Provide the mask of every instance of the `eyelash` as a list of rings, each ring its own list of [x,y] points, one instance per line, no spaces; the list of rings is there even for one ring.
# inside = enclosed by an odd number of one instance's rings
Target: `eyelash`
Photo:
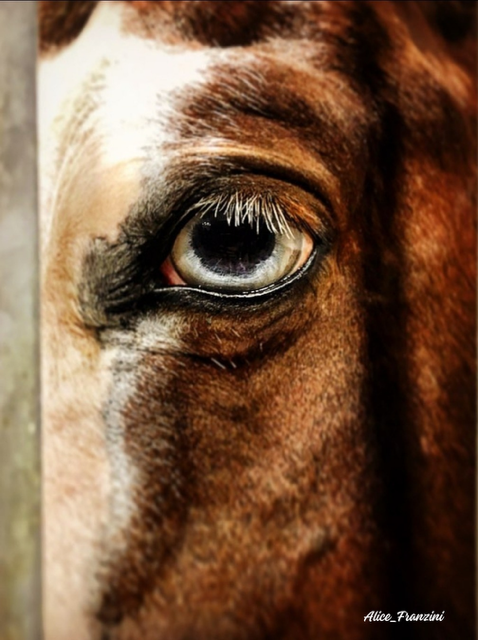
[[[238,191],[228,194],[213,195],[202,198],[189,209],[187,216],[188,218],[198,214],[205,216],[213,211],[215,216],[220,212],[225,216],[229,225],[239,226],[247,222],[253,227],[254,222],[258,231],[261,222],[265,224],[269,232],[276,234],[283,234],[291,236],[291,222],[277,201],[273,199],[270,193],[247,195]]]

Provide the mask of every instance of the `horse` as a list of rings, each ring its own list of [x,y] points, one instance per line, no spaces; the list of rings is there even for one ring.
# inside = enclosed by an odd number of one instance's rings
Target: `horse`
[[[166,1],[40,2],[39,102],[44,544],[44,611],[46,640],[265,640],[474,637],[474,567],[476,296],[475,202],[476,190],[476,11],[474,2],[313,1]]]

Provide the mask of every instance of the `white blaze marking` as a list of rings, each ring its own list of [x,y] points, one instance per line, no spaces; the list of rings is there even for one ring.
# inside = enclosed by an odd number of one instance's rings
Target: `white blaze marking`
[[[107,526],[107,544],[113,552],[119,551],[124,547],[131,520],[136,511],[135,498],[135,490],[141,487],[141,471],[133,466],[126,450],[125,441],[126,434],[123,413],[125,409],[137,390],[138,370],[145,355],[155,351],[161,359],[161,353],[176,354],[181,350],[181,336],[183,325],[175,316],[154,321],[148,318],[141,322],[134,333],[112,332],[109,337],[115,346],[104,351],[103,359],[106,367],[115,371],[109,405],[106,411],[107,438],[112,468],[112,487],[111,498],[112,514]],[[162,370],[164,376],[163,385],[168,382],[168,372],[165,366]]]
[[[128,9],[114,2],[101,2],[80,37],[71,45],[54,57],[42,60],[39,69],[39,110],[38,125],[41,175],[42,236],[44,245],[49,238],[59,189],[64,186],[65,178],[73,170],[91,172],[93,163],[96,173],[127,164],[134,173],[138,171],[138,164],[149,158],[152,151],[157,154],[156,160],[166,164],[167,158],[161,154],[160,146],[174,140],[174,132],[167,129],[168,120],[174,120],[172,95],[203,81],[211,58],[211,52],[186,50],[182,47],[162,46],[155,41],[145,40],[122,32],[123,12]],[[61,145],[65,130],[75,120],[74,133],[69,143],[66,155],[61,156]],[[154,141],[155,149],[150,148]]]
[[[44,385],[44,414],[46,418],[44,446],[45,472],[50,479],[44,503],[48,506],[45,565],[47,596],[45,623],[51,640],[90,638],[88,615],[99,604],[92,602],[98,565],[105,551],[120,551],[135,511],[135,488],[141,483],[141,469],[136,468],[127,453],[122,412],[136,391],[138,365],[146,350],[178,351],[182,326],[175,318],[158,321],[145,320],[134,335],[116,332],[117,344],[100,352],[94,338],[65,319],[64,307],[75,307],[75,274],[80,274],[84,248],[93,237],[113,238],[140,191],[143,164],[154,152],[159,182],[162,167],[169,161],[161,146],[174,139],[174,132],[167,129],[167,118],[173,116],[173,94],[203,81],[210,58],[207,53],[163,46],[122,32],[122,14],[129,8],[116,2],[99,3],[88,24],[77,40],[58,54],[42,59],[39,69],[39,125],[42,255],[44,320],[48,325],[44,333],[43,354],[52,353],[50,366],[61,374]],[[92,474],[97,468],[98,500],[91,500]],[[103,495],[108,493],[112,517],[107,523]],[[66,477],[70,479],[76,493],[62,495]],[[64,429],[63,416],[85,416],[82,421],[67,422]],[[107,446],[112,469],[107,469],[106,453],[93,448]],[[78,362],[82,379],[70,376]],[[110,407],[103,405],[113,387]],[[58,341],[70,344],[69,350],[59,348]],[[101,459],[92,470],[89,459]],[[71,523],[69,530],[57,525],[63,522]],[[84,443],[79,448],[77,428]],[[89,481],[76,482],[84,474]],[[92,392],[99,396],[93,404]],[[108,442],[103,446],[105,431]],[[70,555],[64,549],[75,549]]]

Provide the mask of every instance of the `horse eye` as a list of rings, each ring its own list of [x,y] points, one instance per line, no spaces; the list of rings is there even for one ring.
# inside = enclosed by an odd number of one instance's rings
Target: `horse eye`
[[[312,238],[305,232],[290,225],[280,230],[272,230],[265,220],[260,217],[235,220],[219,212],[210,212],[205,214],[198,214],[189,221],[178,234],[169,257],[163,266],[163,275],[169,284],[191,286],[210,290],[234,293],[247,292],[264,288],[274,284],[290,276],[303,266],[312,253],[313,243]]]

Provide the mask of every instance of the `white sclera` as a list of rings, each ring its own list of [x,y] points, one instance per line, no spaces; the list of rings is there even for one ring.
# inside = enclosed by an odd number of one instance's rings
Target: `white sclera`
[[[192,240],[195,227],[202,222],[202,215],[196,215],[181,230],[176,240],[171,253],[171,260],[178,274],[182,278],[186,285],[200,287],[206,289],[236,292],[262,289],[279,281],[297,271],[306,261],[312,251],[312,241],[309,235],[294,227],[290,226],[286,233],[274,232],[274,246],[269,256],[263,260],[258,260],[257,265],[244,273],[231,274],[231,268],[225,273],[208,267],[194,249]],[[247,221],[242,224],[251,225]],[[233,227],[235,222],[230,222]]]

